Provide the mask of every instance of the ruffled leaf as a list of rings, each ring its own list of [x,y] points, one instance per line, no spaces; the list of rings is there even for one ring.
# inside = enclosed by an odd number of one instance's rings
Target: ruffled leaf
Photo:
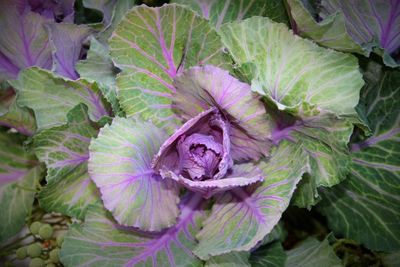
[[[288,23],[288,20],[283,0],[262,1],[258,0],[254,1],[233,0],[227,1],[199,0],[173,0],[172,2],[189,6],[200,15],[209,20],[218,29],[222,24],[233,21],[237,21],[254,16],[266,16],[278,22]]]
[[[400,126],[400,71],[384,69],[375,63],[370,65],[365,75],[368,86],[363,89],[359,109],[368,120],[373,135],[352,146],[352,161],[349,178],[341,184],[331,190],[323,190],[322,195],[324,200],[318,208],[327,217],[330,228],[337,234],[357,241],[374,250],[387,251],[392,251],[400,248],[400,197],[400,179]]]
[[[0,90],[0,126],[5,126],[5,127],[14,129],[18,132],[27,136],[31,136],[36,130],[36,122],[34,117],[32,113],[28,109],[19,107],[16,103],[16,95],[14,90],[10,87],[4,90]]]
[[[353,40],[345,24],[345,14],[336,12],[327,17],[323,21],[317,22],[314,18],[318,12],[317,8],[312,6],[311,2],[307,0],[306,1],[298,0],[286,0],[290,14],[292,27],[295,32],[305,38],[309,38],[322,46],[345,52],[351,52],[368,55],[370,52],[364,51],[361,46]]]
[[[353,131],[353,126],[348,120],[339,120],[331,116],[321,116],[302,121],[300,125],[294,126],[289,134],[291,140],[302,146],[304,152],[310,163],[310,172],[299,184],[294,196],[292,203],[300,207],[305,207],[309,208],[317,203],[320,199],[318,191],[318,187],[331,187],[339,183],[345,179],[349,171],[350,159],[348,149],[348,144]]]
[[[91,177],[101,192],[104,206],[111,211],[115,219],[122,225],[134,226],[144,230],[158,231],[174,224],[178,215],[178,204],[179,200],[178,189],[175,183],[170,180],[163,180],[151,167],[151,162],[161,145],[167,138],[166,133],[151,124],[117,117],[110,126],[102,128],[97,139],[93,139],[90,149],[89,172]]]
[[[178,73],[191,66],[204,64],[225,65],[224,55],[219,37],[206,20],[199,17],[193,12],[178,5],[165,5],[159,8],[151,8],[144,6],[136,7],[129,11],[114,32],[110,40],[111,54],[113,60],[122,71],[117,80],[118,97],[122,108],[128,117],[135,115],[139,115],[146,120],[151,119],[159,125],[173,131],[180,122],[176,117],[171,106],[173,98],[171,94],[175,91],[172,81]]]
[[[289,143],[284,142],[271,154],[271,159],[268,163],[261,162],[259,167],[263,170],[265,179],[261,185],[252,185],[245,188],[238,188],[219,194],[216,198],[216,200],[208,219],[203,223],[203,227],[197,236],[199,243],[193,252],[202,259],[207,259],[211,256],[219,255],[235,251],[248,251],[257,245],[273,228],[278,222],[283,212],[287,207],[294,190],[302,175],[309,169],[307,160],[300,148],[296,148]]]
[[[171,171],[162,170],[161,173],[164,178],[170,178],[174,180],[188,188],[192,191],[200,192],[206,198],[208,198],[215,194],[219,192],[230,190],[234,188],[240,187],[244,187],[264,180],[262,171],[256,166],[251,163],[245,164],[237,164],[232,166],[230,173],[223,178],[214,180],[215,179],[205,180],[193,180],[186,178],[181,175],[177,175]]]
[[[53,211],[62,213],[77,218],[83,219],[86,211],[89,205],[102,204],[96,187],[89,177],[87,170],[87,163],[89,156],[89,146],[91,138],[96,136],[98,131],[87,116],[87,107],[80,105],[69,112],[68,117],[68,124],[43,130],[33,138],[33,144],[34,150],[39,160],[45,163],[47,168],[46,185],[40,192],[38,196],[40,206],[49,212]]]
[[[21,106],[29,107],[34,111],[37,122],[38,130],[65,124],[67,121],[67,113],[76,106],[81,103],[85,104],[88,108],[88,114],[90,119],[96,122],[109,115],[108,106],[96,84],[92,84],[83,79],[75,81],[66,80],[60,77],[54,75],[50,72],[36,68],[32,68],[21,72],[18,82],[13,83],[18,93],[17,103]]]
[[[398,54],[400,47],[400,1],[396,0],[386,1],[388,0],[376,0],[372,1],[366,0],[349,1],[329,0],[322,0],[319,15],[324,19],[329,19],[334,14],[338,12],[344,14],[346,28],[350,35],[356,43],[360,44],[368,52],[375,47],[378,54],[383,54],[383,59],[385,64],[392,67],[399,67],[399,61]]]
[[[21,14],[17,11],[16,7],[5,1],[0,4],[0,35],[3,36],[0,40],[0,80],[5,79],[13,79],[17,78],[19,71],[32,66],[37,66],[47,69],[51,69],[52,61],[51,48],[48,39],[48,35],[44,27],[46,20],[38,14],[30,11],[25,12]]]
[[[176,225],[161,232],[153,233],[142,232],[135,229],[118,225],[106,211],[100,208],[95,207],[89,210],[85,222],[82,226],[77,224],[72,225],[66,237],[62,247],[60,256],[63,263],[66,267],[81,265],[92,267],[100,265],[107,266],[124,266],[128,267],[139,266],[188,266],[199,267],[204,265],[191,252],[196,243],[194,236],[200,228],[200,221],[202,217],[202,213],[199,207],[203,199],[198,195],[190,195],[181,202],[181,214]]]
[[[250,85],[241,82],[229,74],[229,72],[213,66],[208,65],[203,67],[193,67],[186,71],[175,79],[173,84],[177,91],[173,95],[173,101],[174,105],[186,121],[199,113],[211,107],[217,107],[220,111],[226,115],[230,124],[230,138],[232,145],[232,155],[233,159],[237,160],[245,158],[257,159],[262,155],[268,154],[270,144],[268,139],[272,126],[263,104],[257,96],[251,92]]]
[[[32,153],[28,153],[23,149],[21,140],[14,135],[0,132],[0,226],[0,243],[4,242],[19,232],[25,224],[25,220],[27,216],[31,211],[36,191],[36,186],[41,178],[42,170]]]
[[[109,55],[109,49],[94,38],[90,38],[90,48],[88,52],[85,60],[79,61],[76,65],[76,69],[80,76],[82,78],[92,82],[97,82],[104,96],[112,106],[114,113],[116,113],[120,110],[119,105],[117,98],[116,87],[116,83],[115,81],[118,70],[114,65]]]
[[[81,54],[82,44],[91,32],[90,28],[84,25],[66,24],[59,24],[54,23],[46,25],[48,29],[49,33],[49,39],[52,46],[53,54],[53,66],[52,70],[60,75],[74,80],[79,78],[79,76],[75,69],[75,65],[80,58]]]
[[[267,18],[255,17],[239,23],[229,23],[221,27],[222,40],[232,54],[235,61],[239,64],[251,64],[253,70],[249,78],[252,79],[252,89],[265,96],[281,110],[285,110],[301,117],[307,117],[326,112],[333,113],[338,116],[349,115],[356,115],[354,107],[358,104],[360,90],[363,84],[362,77],[358,69],[357,59],[353,56],[322,48],[307,40],[297,37],[282,24],[275,23]]]
[[[136,0],[117,0],[119,1],[111,0],[83,0],[83,5],[88,8],[95,9],[103,13],[103,19],[102,24],[103,22],[104,28],[96,35],[102,43],[107,43],[108,39],[118,24],[119,24],[126,12],[130,10],[138,1]]]

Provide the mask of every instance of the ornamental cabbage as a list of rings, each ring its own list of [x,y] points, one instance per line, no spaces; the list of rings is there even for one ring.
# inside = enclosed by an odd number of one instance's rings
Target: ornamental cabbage
[[[13,238],[26,226],[30,232],[27,237],[43,248],[30,265],[49,259],[59,266],[267,266],[340,266],[340,255],[346,255],[344,263],[353,262],[346,244],[350,238],[352,250],[368,255],[368,261],[387,263],[395,257],[400,245],[399,155],[400,73],[397,68],[398,48],[399,0],[377,1],[357,0],[358,6],[339,0],[308,1],[302,0],[243,1],[171,0],[176,3],[153,8],[131,1],[20,0],[0,2],[0,32],[7,37],[0,40],[0,244],[0,261],[20,265],[26,257],[25,239]],[[34,225],[48,225],[51,235],[38,234]],[[371,50],[383,56],[367,59],[353,53],[369,56]],[[322,238],[307,237],[312,225],[319,225],[311,232]],[[371,27],[362,22],[369,17],[373,18]]]

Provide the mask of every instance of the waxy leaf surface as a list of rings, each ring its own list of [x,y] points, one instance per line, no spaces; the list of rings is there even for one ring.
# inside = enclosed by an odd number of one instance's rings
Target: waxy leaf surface
[[[287,142],[282,142],[278,148],[271,155],[271,159],[267,163],[261,162],[259,167],[262,169],[265,179],[263,183],[259,184],[251,185],[245,188],[239,188],[228,191],[216,196],[216,200],[209,216],[203,224],[203,228],[197,236],[199,243],[193,252],[202,259],[207,259],[211,256],[215,256],[235,251],[248,251],[257,245],[273,228],[278,222],[283,212],[289,204],[290,199],[301,177],[308,169],[308,162],[301,149],[292,145]]]
[[[14,134],[9,134],[4,132],[0,132],[0,226],[0,244],[18,233],[25,224],[26,216],[31,212],[37,185],[41,178],[42,170],[33,154],[25,151],[22,145],[22,140]]]
[[[39,160],[45,163],[47,168],[46,185],[40,192],[38,196],[39,202],[41,207],[48,211],[60,212],[66,215],[78,218],[83,219],[88,205],[102,204],[96,187],[89,177],[87,167],[87,163],[89,156],[89,146],[91,138],[96,136],[98,131],[95,125],[89,119],[87,115],[87,108],[83,105],[79,105],[68,113],[68,124],[43,130],[38,134],[34,136],[33,141],[34,150]]]
[[[225,1],[211,0],[174,0],[171,2],[189,6],[200,15],[207,19],[218,29],[222,24],[233,21],[237,21],[254,16],[266,16],[277,22],[287,23],[288,20],[284,4],[284,1],[280,0],[262,1],[264,0],[229,0]]]
[[[20,73],[19,81],[13,84],[16,88],[18,93],[17,104],[31,108],[34,112],[36,117],[38,130],[65,124],[67,121],[67,113],[77,105],[83,103],[88,107],[88,114],[90,119],[96,122],[109,115],[109,108],[100,91],[96,83],[92,84],[82,78],[76,81],[66,80],[64,78],[54,75],[50,72],[36,68],[31,68]]]
[[[264,95],[281,110],[287,111],[302,117],[308,117],[323,113],[332,113],[338,116],[356,115],[354,107],[358,104],[360,90],[363,84],[361,74],[358,69],[357,59],[349,54],[345,54],[322,48],[311,42],[294,35],[285,25],[276,23],[267,18],[254,17],[240,22],[227,23],[221,28],[222,40],[232,54],[234,59],[239,65],[250,64],[253,69],[249,78],[252,82],[252,89],[256,92]]]
[[[331,190],[324,190],[322,196],[324,200],[318,208],[327,217],[329,225],[336,234],[358,241],[371,249],[385,251],[392,251],[400,248],[400,166],[400,71],[385,69],[375,63],[370,63],[365,76],[367,85],[362,91],[359,109],[367,119],[373,135],[359,142],[352,145],[350,175],[344,182]]]
[[[66,237],[60,254],[61,260],[65,266],[70,267],[86,266],[93,267],[100,265],[108,267],[115,266],[123,266],[127,267],[140,266],[166,267],[171,266],[189,266],[198,267],[203,266],[203,263],[193,255],[191,251],[196,243],[194,236],[199,229],[201,225],[200,221],[203,215],[201,208],[202,199],[200,195],[189,195],[183,199],[180,206],[181,212],[177,222],[174,226],[161,232],[155,232],[151,233],[139,231],[135,228],[121,226],[114,221],[111,215],[102,208],[96,207],[89,209],[84,225],[73,224]]]
[[[208,64],[219,66],[224,65],[225,61],[219,36],[206,20],[200,17],[190,10],[178,5],[166,5],[159,8],[151,8],[143,6],[133,8],[124,18],[114,32],[110,40],[111,58],[122,71],[117,78],[118,97],[122,108],[128,117],[138,114],[146,120],[150,119],[158,125],[165,127],[172,132],[180,122],[174,113],[171,104],[173,99],[172,94],[175,90],[172,83],[177,74],[189,67],[197,65]]]
[[[118,222],[123,225],[138,227],[143,230],[158,231],[174,224],[179,213],[178,206],[179,199],[178,188],[175,182],[168,179],[164,179],[151,168],[151,162],[162,144],[168,137],[165,132],[150,123],[136,122],[132,119],[120,118],[116,117],[111,126],[108,125],[101,129],[98,138],[92,141],[90,148],[89,173],[92,179],[100,190],[105,207],[110,211]]]

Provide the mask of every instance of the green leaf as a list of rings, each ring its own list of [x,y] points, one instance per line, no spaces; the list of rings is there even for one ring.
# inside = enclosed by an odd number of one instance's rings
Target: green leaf
[[[322,46],[345,52],[364,54],[368,56],[369,52],[363,50],[361,46],[355,42],[349,34],[345,24],[345,17],[343,13],[337,12],[328,16],[323,21],[317,22],[312,15],[317,15],[318,11],[314,8],[312,6],[309,0],[301,1],[303,0],[286,0],[291,19],[292,24],[297,34],[301,35],[302,37],[311,39]]]
[[[151,168],[152,161],[163,143],[168,137],[165,132],[151,124],[130,119],[116,117],[111,126],[107,125],[101,129],[98,137],[92,141],[90,149],[89,171],[91,178],[99,188],[104,205],[121,225],[134,226],[146,231],[159,231],[174,224],[179,213],[178,205],[179,201],[179,189],[174,180],[164,179]],[[154,205],[154,203],[163,203],[163,205]]]
[[[400,265],[400,250],[395,251],[395,252],[382,255],[382,260],[384,264],[385,267],[396,267]]]
[[[105,97],[112,106],[114,112],[117,113],[119,110],[119,106],[117,98],[116,87],[116,83],[115,81],[118,70],[114,65],[109,55],[109,50],[106,46],[102,44],[93,37],[90,40],[90,48],[87,54],[87,59],[79,61],[76,65],[76,68],[81,78],[85,79],[91,82],[97,82],[101,91]]]
[[[173,0],[172,2],[188,6],[205,18],[209,20],[218,30],[222,24],[233,21],[237,21],[254,16],[266,16],[277,22],[288,23],[288,19],[283,0],[273,0],[267,1],[259,0],[253,1],[233,0],[223,1],[201,0]]]
[[[67,267],[85,266],[89,267],[102,266],[110,267],[125,266],[129,267],[138,266],[158,266],[162,267],[173,266],[188,266],[199,267],[204,265],[191,252],[196,242],[194,236],[200,227],[200,221],[202,217],[202,212],[198,208],[202,201],[201,195],[191,196],[183,201],[181,207],[182,211],[177,224],[172,227],[161,232],[144,232],[132,227],[126,227],[119,225],[113,220],[111,215],[103,209],[99,207],[94,207],[90,208],[83,225],[73,224],[66,236],[60,254],[61,262]]]
[[[14,90],[12,88],[8,88],[5,90],[0,90],[0,126],[3,126],[17,130],[20,133],[25,135],[30,136],[36,131],[36,122],[34,117],[28,109],[19,107],[16,103],[16,98]]]
[[[321,266],[338,267],[342,266],[340,259],[336,255],[329,243],[327,239],[321,242],[312,237],[310,237],[293,249],[287,252],[287,259],[285,267],[310,267]]]
[[[36,191],[36,187],[41,179],[42,169],[38,164],[33,154],[24,150],[21,140],[14,134],[0,132],[0,226],[0,243],[4,242],[19,232],[25,224],[25,220],[27,216],[31,211]]]
[[[270,161],[266,162],[261,162],[259,166],[262,170],[264,174],[264,182],[260,185],[258,184],[249,186],[244,189],[239,188],[222,193],[217,198],[208,219],[203,224],[203,228],[197,236],[199,243],[194,252],[200,259],[207,259],[211,256],[215,256],[235,251],[248,251],[257,245],[273,228],[278,222],[283,212],[287,207],[291,197],[301,177],[309,168],[307,160],[300,147],[294,146],[288,142],[283,142],[272,152]],[[238,229],[244,229],[239,232]]]
[[[172,98],[175,89],[172,85],[173,79],[186,68],[197,65],[210,64],[221,66],[226,62],[219,37],[206,20],[201,18],[190,10],[178,5],[165,5],[159,8],[151,8],[144,6],[136,7],[127,13],[114,32],[110,40],[111,55],[113,60],[122,71],[117,78],[117,86],[118,96],[122,108],[128,117],[139,115],[146,121],[150,119],[159,126],[168,129],[172,132],[180,122],[171,108]]]
[[[109,115],[107,103],[103,98],[101,92],[96,84],[92,84],[85,80],[81,79],[74,81],[55,76],[51,72],[34,67],[20,72],[19,81],[12,83],[17,90],[17,104],[30,108],[34,111],[37,122],[37,126],[39,131],[50,127],[59,126],[67,123],[67,113],[76,106],[81,103],[85,104],[88,108],[89,118],[93,121],[98,121],[104,117]]]
[[[81,104],[68,113],[68,123],[65,125],[51,128],[42,131],[33,138],[33,146],[36,154],[40,161],[45,162],[47,169],[47,184],[41,191],[38,196],[40,206],[49,212],[53,211],[62,213],[76,218],[83,219],[87,208],[90,205],[100,204],[101,201],[96,187],[89,177],[87,169],[87,161],[89,157],[89,146],[91,138],[96,136],[98,131],[97,127],[89,120],[87,113],[87,108]]]
[[[305,154],[308,158],[310,163],[310,173],[304,177],[300,183],[294,195],[292,204],[302,207],[310,208],[317,203],[320,199],[318,191],[318,187],[331,187],[343,181],[348,173],[349,169],[350,159],[348,149],[348,145],[350,137],[353,132],[353,124],[346,120],[339,120],[331,116],[323,116],[301,121],[304,124],[296,127],[291,135],[297,142],[297,144],[302,145]]]
[[[227,23],[221,27],[222,40],[230,51],[234,59],[239,65],[246,64],[253,64],[251,73],[252,87],[254,91],[266,96],[269,101],[274,104],[281,110],[285,110],[301,117],[309,117],[319,114],[332,113],[337,116],[356,115],[354,107],[358,104],[360,90],[364,82],[358,68],[358,61],[354,56],[322,48],[311,42],[294,35],[285,25],[272,22],[269,18],[255,17],[239,22]]]
[[[251,267],[249,260],[250,252],[234,252],[232,253],[225,254],[218,256],[212,257],[206,262],[205,267]]]
[[[261,243],[261,245],[265,245],[279,240],[281,242],[283,242],[286,238],[288,233],[287,232],[285,229],[282,221],[279,222],[279,223],[275,225],[275,226],[270,233],[266,236],[265,237]]]
[[[107,43],[108,39],[116,27],[120,22],[127,11],[131,9],[138,1],[136,0],[117,0],[119,1],[111,0],[83,0],[84,6],[88,8],[95,9],[103,13],[103,22],[104,27],[98,34],[98,39],[103,43]]]
[[[338,235],[355,240],[374,250],[392,251],[400,248],[400,134],[400,70],[383,69],[377,64],[371,63],[365,75],[367,85],[362,91],[359,111],[364,111],[373,135],[352,146],[352,163],[349,177],[341,184],[331,190],[324,190],[322,195],[324,200],[319,207],[320,212],[327,216],[330,228]]]
[[[280,242],[274,242],[272,243],[267,245],[257,249],[257,250],[253,252],[250,258],[250,262],[252,267],[281,267],[285,266],[285,262],[287,257],[285,252]]]

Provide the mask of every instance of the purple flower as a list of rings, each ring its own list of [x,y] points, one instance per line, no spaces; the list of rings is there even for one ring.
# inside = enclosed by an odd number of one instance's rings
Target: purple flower
[[[260,170],[255,167],[242,172],[241,163],[259,159],[263,155],[268,155],[270,143],[267,136],[269,126],[268,119],[264,108],[259,100],[250,90],[250,86],[237,80],[226,71],[213,66],[193,67],[178,77],[174,84],[176,89],[175,98],[175,106],[183,118],[190,118],[186,123],[164,142],[153,161],[152,166],[163,178],[173,179],[192,191],[201,192],[207,198],[220,191],[224,191],[235,187],[248,185],[263,180]]]

